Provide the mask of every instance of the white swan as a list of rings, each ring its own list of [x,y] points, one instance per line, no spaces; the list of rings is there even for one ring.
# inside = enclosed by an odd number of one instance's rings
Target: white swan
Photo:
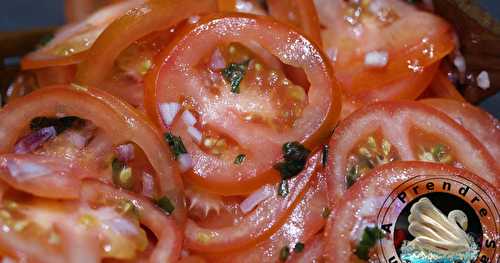
[[[415,238],[407,244],[412,247],[431,251],[444,254],[467,252],[471,250],[473,241],[466,233],[468,222],[466,214],[460,210],[454,210],[449,213],[447,218],[438,208],[436,208],[428,198],[422,198],[412,206],[408,220],[410,224],[408,230]]]

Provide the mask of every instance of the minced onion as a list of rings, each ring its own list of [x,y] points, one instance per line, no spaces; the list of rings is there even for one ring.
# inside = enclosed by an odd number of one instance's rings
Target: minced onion
[[[195,117],[189,110],[185,110],[182,114],[181,117],[184,122],[187,126],[193,126],[197,121]]]
[[[180,154],[177,159],[179,163],[179,167],[181,172],[183,173],[189,170],[193,167],[193,162],[190,154],[185,153],[187,154]]]
[[[251,211],[258,205],[262,202],[273,196],[274,192],[274,188],[270,185],[264,185],[264,186],[260,188],[248,196],[240,205],[240,210],[245,214],[249,213]]]
[[[170,125],[172,124],[174,119],[179,111],[181,106],[179,103],[171,102],[173,103],[163,103],[159,105],[160,113],[162,118],[166,125]]]
[[[201,143],[202,138],[202,134],[199,130],[192,126],[189,126],[187,130],[190,135],[195,139],[197,143]]]

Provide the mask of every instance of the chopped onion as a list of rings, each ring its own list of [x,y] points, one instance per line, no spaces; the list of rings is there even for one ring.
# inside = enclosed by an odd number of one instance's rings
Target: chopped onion
[[[25,154],[34,151],[44,143],[50,139],[56,136],[57,134],[55,127],[51,126],[50,127],[46,127],[34,132],[33,132],[26,136],[22,138],[16,143],[15,147],[14,152],[20,154]]]
[[[465,59],[462,54],[458,53],[457,53],[453,61],[453,63],[457,69],[461,74],[464,74],[466,71],[466,64]]]
[[[223,56],[222,55],[221,51],[217,48],[213,53],[210,60],[210,66],[209,64],[210,69],[215,70],[221,70],[225,68],[226,66],[225,60]]]
[[[185,124],[189,126],[193,126],[197,121],[195,117],[189,110],[185,110],[182,114],[182,116],[181,117]]]
[[[200,19],[200,17],[198,16],[192,16],[188,18],[188,23],[192,24],[196,24]]]
[[[20,182],[29,180],[35,178],[50,175],[55,172],[38,163],[30,161],[23,159],[6,159],[2,158],[0,162],[3,168],[7,168],[11,176]]]
[[[490,81],[488,72],[484,71],[481,71],[477,77],[477,83],[478,87],[479,87],[484,90],[488,89],[490,86]]]
[[[116,158],[122,162],[127,162],[134,159],[135,155],[134,150],[134,145],[130,143],[128,144],[123,144],[116,147],[115,152],[117,156],[118,157]]]
[[[174,119],[179,111],[181,106],[179,103],[173,103],[164,103],[160,104],[159,109],[160,107],[160,113],[162,118],[165,123],[165,124],[170,126],[173,122]]]
[[[88,139],[89,138],[85,136],[80,132],[76,131],[72,131],[67,134],[67,135],[70,142],[79,149],[83,149],[87,143]]]
[[[147,197],[153,198],[155,193],[154,187],[155,185],[154,179],[152,175],[146,172],[143,172],[142,181],[142,195],[143,195]]]
[[[202,134],[199,130],[192,126],[189,126],[187,130],[190,135],[195,139],[197,143],[201,143],[202,138]]]
[[[364,64],[368,66],[375,67],[384,67],[387,65],[388,61],[388,52],[384,51],[373,51],[371,52],[370,52],[365,55]]]
[[[178,156],[179,167],[181,172],[183,173],[189,170],[193,167],[193,162],[191,157],[190,154],[182,154]]]
[[[264,186],[260,188],[248,196],[240,205],[240,210],[245,214],[249,213],[251,211],[258,205],[262,202],[273,196],[274,192],[274,188],[270,185],[264,185]]]

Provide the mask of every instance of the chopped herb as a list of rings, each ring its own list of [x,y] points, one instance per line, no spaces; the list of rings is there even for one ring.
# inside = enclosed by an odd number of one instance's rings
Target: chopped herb
[[[131,190],[133,186],[133,184],[132,169],[129,167],[124,163],[116,158],[115,157],[112,161],[112,178],[113,182],[115,185],[124,189]]]
[[[410,4],[416,4],[421,2],[421,0],[405,0]]]
[[[57,134],[59,134],[70,128],[74,126],[82,126],[84,122],[84,120],[74,116],[67,116],[69,117],[57,118],[41,117],[37,117],[31,120],[30,127],[31,131],[37,131],[43,128],[49,127],[53,126],[56,130]]]
[[[239,165],[240,164],[246,159],[246,155],[244,154],[240,154],[235,158],[234,163],[235,164]]]
[[[376,227],[365,227],[361,240],[358,244],[355,253],[357,257],[363,260],[368,260],[369,258],[369,252],[372,247],[375,246],[376,242],[384,237],[385,235],[383,231]]]
[[[328,162],[329,147],[330,146],[325,144],[323,147],[322,154],[322,163],[323,167],[326,167]]]
[[[246,60],[239,64],[237,63],[232,63],[222,70],[222,74],[226,81],[230,82],[231,88],[231,92],[239,94],[240,92],[240,85],[246,73],[248,66],[250,60]]]
[[[331,209],[328,207],[324,207],[322,211],[322,216],[325,220],[326,219],[330,216],[331,212]]]
[[[164,196],[162,197],[156,201],[156,205],[162,209],[165,212],[169,215],[172,214],[172,213],[175,209],[174,205],[172,203],[168,197]]]
[[[284,157],[284,162],[277,163],[274,168],[280,172],[282,179],[290,179],[294,177],[300,173],[304,168],[307,162],[307,158],[310,153],[310,151],[301,144],[297,142],[288,142],[283,145],[282,149]]]
[[[295,245],[294,250],[295,253],[301,253],[304,249],[305,245],[303,243],[299,242],[298,241]]]
[[[289,190],[288,181],[284,179],[282,179],[279,184],[278,187],[278,195],[282,197],[286,197],[289,193]]]
[[[347,187],[349,187],[353,185],[355,183],[359,176],[359,166],[357,165],[353,165],[348,171],[346,178]]]
[[[167,133],[164,135],[165,139],[169,145],[172,153],[174,154],[174,158],[177,159],[178,156],[182,154],[186,154],[188,152],[187,151],[182,141],[182,138],[179,136],[174,136],[174,135],[170,133]]]
[[[290,254],[290,248],[287,246],[283,246],[285,247],[281,248],[279,255],[279,260],[283,262],[287,260]]]

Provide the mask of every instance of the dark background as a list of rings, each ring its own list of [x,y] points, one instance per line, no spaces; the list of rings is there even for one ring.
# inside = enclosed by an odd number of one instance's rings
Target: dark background
[[[8,0],[3,0],[0,6],[0,31],[8,31],[27,30],[38,27],[55,26],[64,24],[64,0],[16,0],[12,1]],[[500,118],[500,93],[496,93],[498,94],[489,98],[481,103],[481,106],[485,108],[498,118]],[[478,0],[481,6],[491,14],[500,20],[500,0]]]

